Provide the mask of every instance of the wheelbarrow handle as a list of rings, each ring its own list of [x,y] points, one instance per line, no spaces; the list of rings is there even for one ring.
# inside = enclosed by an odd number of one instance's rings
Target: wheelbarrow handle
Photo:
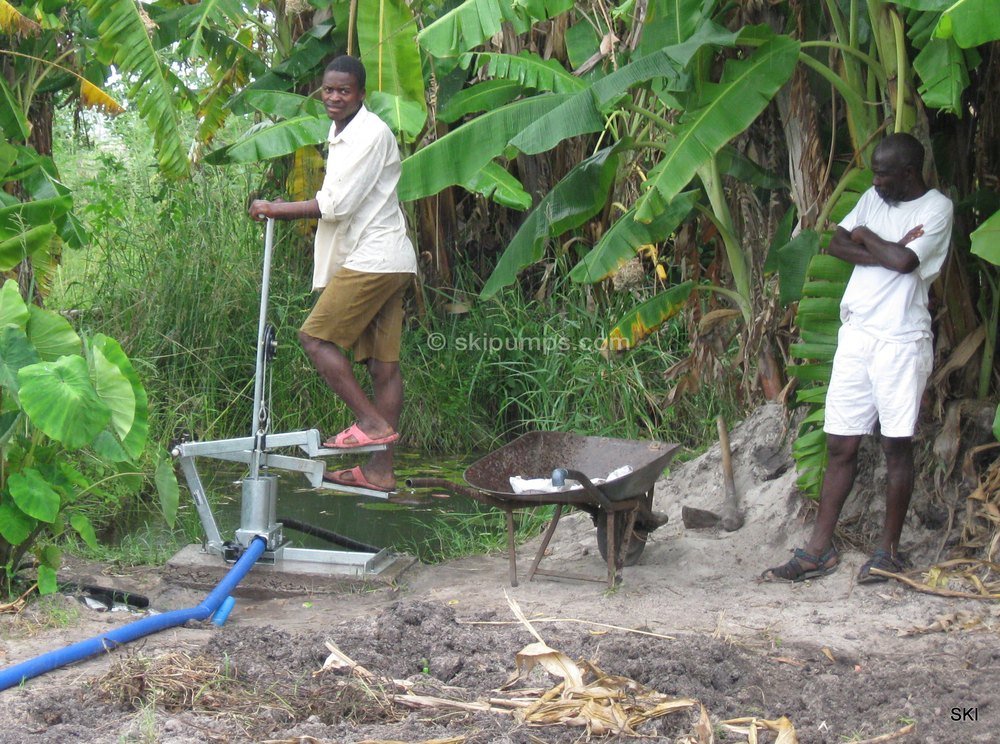
[[[566,476],[581,483],[588,494],[597,500],[601,507],[610,512],[614,510],[614,505],[594,483],[589,478],[589,477],[580,471],[566,468]]]

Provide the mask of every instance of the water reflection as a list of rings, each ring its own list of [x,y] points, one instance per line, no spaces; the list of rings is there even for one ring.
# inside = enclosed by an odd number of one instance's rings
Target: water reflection
[[[397,450],[396,473],[400,489],[390,499],[384,499],[312,489],[302,475],[290,472],[276,471],[279,477],[277,511],[278,521],[296,520],[340,534],[372,546],[405,549],[421,544],[438,532],[448,515],[479,513],[489,509],[473,500],[436,489],[407,489],[403,484],[408,477],[440,477],[463,483],[462,474],[467,466],[476,460],[476,456],[460,457],[428,456],[418,452]],[[213,504],[213,510],[223,539],[231,539],[240,522],[241,492],[240,480],[246,473],[245,466],[205,458],[198,464]],[[328,549],[334,546],[325,540],[287,529],[285,535],[296,546]],[[331,461],[330,467],[352,467],[355,462],[340,464]]]

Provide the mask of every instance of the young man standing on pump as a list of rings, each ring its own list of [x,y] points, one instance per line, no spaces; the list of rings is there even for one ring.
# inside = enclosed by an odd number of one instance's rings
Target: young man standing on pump
[[[873,433],[878,422],[887,470],[885,518],[878,548],[860,570],[858,583],[873,583],[887,580],[871,569],[898,573],[904,568],[898,547],[914,484],[913,437],[923,392],[932,368],[933,353],[928,291],[946,259],[952,229],[953,205],[942,193],[925,185],[922,174],[924,148],[916,138],[902,133],[887,136],[875,149],[872,162],[873,185],[838,226],[827,252],[855,265],[840,306],[842,324],[827,397],[824,430],[827,434],[828,460],[816,522],[805,549],[797,548],[788,563],[764,571],[763,580],[800,581],[829,574],[838,567],[839,557],[832,541],[837,521],[855,480],[861,436]]]
[[[320,95],[332,122],[329,135],[329,152],[323,185],[313,200],[297,202],[254,200],[249,209],[252,219],[318,219],[314,250],[313,290],[322,291],[299,333],[300,342],[327,386],[343,400],[356,418],[355,423],[323,444],[325,448],[348,449],[381,444],[388,445],[384,451],[376,451],[365,465],[323,474],[327,483],[388,492],[396,488],[392,454],[403,401],[403,386],[399,358],[403,313],[402,297],[416,270],[416,260],[396,191],[400,173],[400,158],[397,143],[388,125],[364,107],[366,72],[361,62],[352,56],[339,56],[326,67]],[[373,397],[370,401],[354,375],[348,350],[356,363],[365,363],[372,379]]]

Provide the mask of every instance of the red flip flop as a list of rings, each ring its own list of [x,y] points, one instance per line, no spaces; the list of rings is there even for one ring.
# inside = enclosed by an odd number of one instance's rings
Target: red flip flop
[[[334,438],[323,443],[323,447],[329,449],[351,449],[376,445],[388,445],[398,440],[400,436],[397,431],[383,437],[373,438],[364,433],[356,422],[338,434]]]
[[[335,485],[363,488],[384,493],[390,493],[396,489],[388,488],[373,484],[366,479],[360,465],[353,468],[324,473],[323,478],[323,482]]]

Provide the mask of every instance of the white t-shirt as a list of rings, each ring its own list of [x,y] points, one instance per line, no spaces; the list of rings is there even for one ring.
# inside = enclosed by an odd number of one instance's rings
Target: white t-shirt
[[[366,273],[416,273],[416,259],[413,247],[406,233],[405,223],[396,190],[400,174],[400,158],[397,143],[389,127],[377,116],[363,106],[338,135],[332,122],[329,134],[329,151],[323,184],[316,197],[322,216],[318,223],[314,246],[313,289],[322,289],[341,266]]]
[[[930,189],[922,197],[890,206],[872,188],[865,193],[854,208],[839,224],[849,232],[859,226],[866,226],[884,240],[897,243],[912,228],[922,224],[924,234],[906,245],[919,258],[919,267],[907,274],[878,266],[855,266],[840,306],[841,321],[860,327],[873,336],[886,341],[902,342],[931,337],[931,320],[928,308],[928,289],[938,275],[946,257],[951,235],[953,212],[953,203],[936,189]]]

